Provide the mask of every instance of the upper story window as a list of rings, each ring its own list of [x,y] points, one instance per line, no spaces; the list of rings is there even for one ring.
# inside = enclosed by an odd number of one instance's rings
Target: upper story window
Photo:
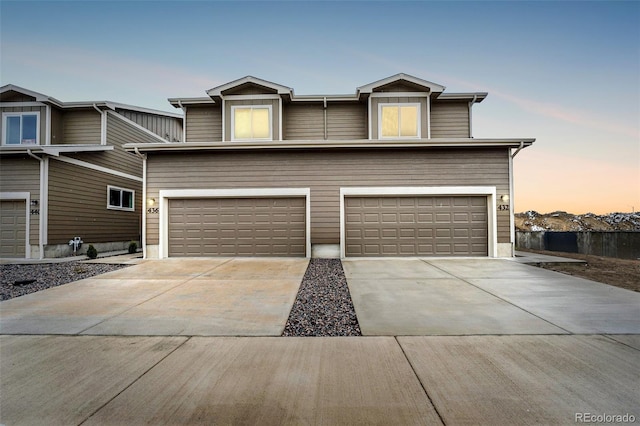
[[[232,134],[231,136],[233,141],[240,140],[272,140],[272,113],[271,106],[267,105],[262,106],[232,106],[232,112],[231,122]]]
[[[134,211],[134,203],[135,191],[127,189],[111,186],[107,186],[107,191],[108,203],[107,208],[109,209],[130,211]]]
[[[381,103],[379,106],[379,138],[421,138],[420,125],[420,103],[393,104],[387,103]]]
[[[39,144],[39,112],[18,112],[16,113],[2,113],[3,122],[2,145],[35,145]]]

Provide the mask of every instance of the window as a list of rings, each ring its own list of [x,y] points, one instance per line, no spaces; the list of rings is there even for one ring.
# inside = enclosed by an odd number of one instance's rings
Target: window
[[[135,191],[111,186],[107,186],[107,193],[108,201],[107,208],[110,209],[130,211],[134,211],[134,203]]]
[[[272,140],[271,117],[271,106],[232,106],[232,140]]]
[[[381,104],[379,106],[379,138],[420,138],[420,104]]]
[[[3,124],[2,145],[35,145],[39,144],[39,112],[22,112],[18,113],[3,113]]]

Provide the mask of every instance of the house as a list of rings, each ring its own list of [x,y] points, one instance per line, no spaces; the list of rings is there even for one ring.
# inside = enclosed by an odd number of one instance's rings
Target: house
[[[13,85],[6,85],[0,88],[0,105],[1,115],[0,176],[1,258],[28,258],[58,257],[72,255],[73,247],[68,243],[77,236],[85,243],[77,253],[85,252],[89,244],[93,244],[100,252],[126,248],[131,241],[140,242],[142,213],[142,190],[143,162],[140,156],[126,152],[123,148],[124,143],[165,143],[182,141],[182,115],[105,101],[91,102],[62,102],[49,96]]]
[[[533,144],[534,138],[482,139],[472,138],[472,109],[486,98],[487,93],[447,93],[442,85],[404,74],[398,74],[357,88],[354,95],[297,95],[289,87],[249,76],[209,89],[204,97],[169,99],[170,103],[184,112],[185,124],[181,143],[128,143],[124,149],[145,155],[143,243],[147,258],[191,256],[457,256],[510,257],[514,252],[512,158],[522,149]]]

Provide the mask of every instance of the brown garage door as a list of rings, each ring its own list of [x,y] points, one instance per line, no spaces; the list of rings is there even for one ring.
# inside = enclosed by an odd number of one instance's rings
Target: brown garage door
[[[2,200],[0,203],[0,222],[1,226],[0,233],[0,257],[22,258],[25,257],[26,222],[25,207],[25,201],[13,200]]]
[[[290,198],[214,198],[192,199],[169,199],[169,256],[306,256],[306,201],[304,197]]]
[[[410,196],[404,197],[386,196],[382,197],[345,197],[345,256],[414,256],[418,255],[437,256],[464,256],[473,255],[486,256],[488,252],[487,197],[473,196]]]

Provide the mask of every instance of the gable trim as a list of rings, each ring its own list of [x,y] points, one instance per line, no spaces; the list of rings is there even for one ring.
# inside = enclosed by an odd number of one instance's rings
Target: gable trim
[[[126,173],[111,169],[91,163],[80,160],[73,158],[62,156],[57,157],[49,157],[56,160],[78,166],[105,173],[135,181],[143,183],[143,178]]]

